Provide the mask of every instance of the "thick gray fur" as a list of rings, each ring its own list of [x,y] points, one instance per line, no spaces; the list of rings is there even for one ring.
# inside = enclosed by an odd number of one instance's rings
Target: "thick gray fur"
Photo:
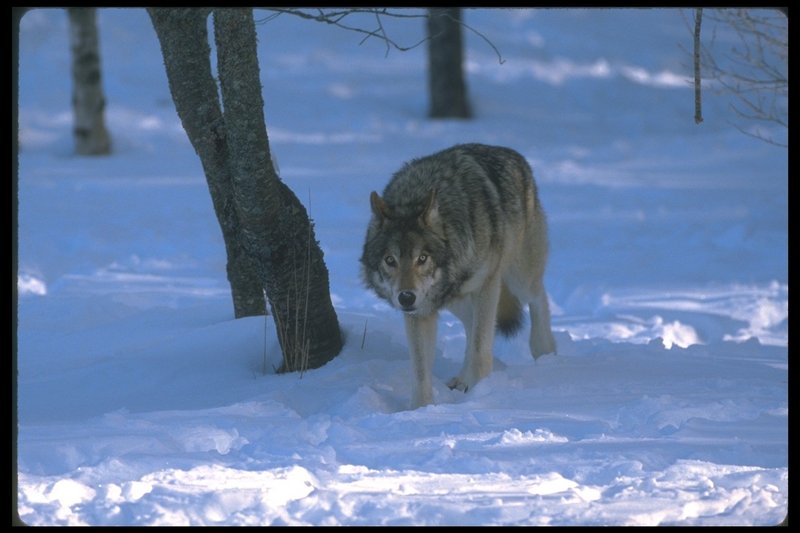
[[[450,387],[466,391],[491,371],[492,359],[491,350],[495,324],[501,332],[514,333],[521,325],[520,302],[528,303],[532,318],[530,348],[534,357],[557,350],[550,327],[549,307],[542,281],[548,252],[547,224],[531,169],[523,156],[509,148],[476,144],[463,144],[406,163],[392,178],[381,195],[371,194],[372,215],[361,258],[363,279],[368,287],[404,313],[415,379],[412,402],[414,408],[432,402],[431,370],[436,338],[436,319],[441,308],[450,309],[464,324],[468,339],[464,366],[460,374],[448,383]]]

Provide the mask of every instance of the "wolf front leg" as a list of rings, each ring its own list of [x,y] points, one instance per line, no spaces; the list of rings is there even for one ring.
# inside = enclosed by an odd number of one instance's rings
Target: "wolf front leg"
[[[405,314],[405,325],[410,354],[413,377],[412,382],[412,410],[427,405],[433,403],[432,369],[435,353],[437,331],[438,313],[433,313],[426,316],[421,316]]]
[[[464,363],[459,375],[451,380],[447,385],[452,389],[457,389],[465,392],[491,373],[493,365],[493,345],[496,319],[501,287],[500,278],[495,275],[486,280],[480,289],[459,301],[450,308],[461,320],[464,324],[467,338],[467,345]]]

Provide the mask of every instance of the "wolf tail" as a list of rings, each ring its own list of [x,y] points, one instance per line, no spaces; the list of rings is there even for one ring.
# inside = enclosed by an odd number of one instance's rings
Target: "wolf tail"
[[[505,283],[502,283],[500,296],[497,309],[496,326],[497,330],[506,337],[510,337],[518,333],[522,326],[522,310],[520,302],[517,298],[508,288]]]

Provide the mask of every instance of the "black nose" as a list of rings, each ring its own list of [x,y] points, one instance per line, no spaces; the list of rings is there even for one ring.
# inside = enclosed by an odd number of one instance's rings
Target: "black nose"
[[[399,293],[398,298],[399,304],[405,308],[412,307],[415,302],[416,298],[415,294],[411,291],[403,291]]]

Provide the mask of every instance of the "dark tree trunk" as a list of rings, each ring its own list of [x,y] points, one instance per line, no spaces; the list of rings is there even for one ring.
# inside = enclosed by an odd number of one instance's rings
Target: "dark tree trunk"
[[[73,130],[76,152],[80,155],[105,155],[111,152],[111,142],[104,120],[105,99],[103,93],[95,8],[68,8],[72,61],[72,73],[73,87],[72,102],[74,122]]]
[[[428,14],[428,54],[429,62],[428,67],[430,102],[429,117],[434,118],[471,118],[471,112],[463,69],[463,52],[461,20],[461,8],[430,8]]]
[[[221,9],[215,11],[214,22],[223,115],[210,67],[206,21],[208,10],[158,8],[149,11],[161,43],[172,94],[185,129],[202,160],[217,214],[226,237],[229,278],[233,286],[236,271],[241,267],[249,273],[246,277],[252,285],[266,291],[278,333],[284,360],[281,371],[293,371],[319,367],[337,355],[343,343],[337,317],[330,300],[328,273],[305,208],[278,177],[272,164],[264,117],[256,47],[255,27],[251,9]]]
[[[231,286],[235,318],[263,315],[266,309],[259,265],[245,251],[239,239],[241,231],[239,218],[236,211],[231,175],[228,165],[228,152],[225,125],[220,107],[216,83],[211,74],[210,51],[206,23],[210,10],[190,9],[148,9],[161,45],[171,93],[183,126],[202,164],[217,218],[221,228],[227,256],[227,276]]]
[[[242,221],[244,246],[266,269],[266,290],[278,331],[284,358],[283,371],[300,371],[321,366],[337,355],[343,344],[335,311],[330,300],[328,272],[305,209],[288,187],[279,179],[272,164],[265,122],[256,46],[255,26],[251,9],[218,9],[214,15],[215,38],[218,52],[218,67],[230,153],[229,161],[234,185],[235,201]]]

